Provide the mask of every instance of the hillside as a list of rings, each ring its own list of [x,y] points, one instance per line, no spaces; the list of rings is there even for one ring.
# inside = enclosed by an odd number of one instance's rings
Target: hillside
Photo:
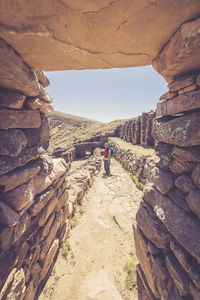
[[[52,130],[52,136],[51,136],[49,149],[51,153],[58,147],[66,148],[77,142],[87,140],[95,137],[96,136],[104,135],[108,133],[113,133],[118,125],[122,124],[126,120],[119,120],[113,121],[109,123],[105,123],[98,121],[85,118],[57,111],[49,116],[50,125]]]

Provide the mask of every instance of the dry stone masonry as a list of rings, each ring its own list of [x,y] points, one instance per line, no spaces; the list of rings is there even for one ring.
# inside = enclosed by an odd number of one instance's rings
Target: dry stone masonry
[[[154,144],[154,140],[151,133],[152,127],[152,121],[156,114],[155,111],[151,111],[148,113],[144,113],[140,116],[127,121],[122,125],[119,126],[116,131],[117,136],[118,136],[123,139],[134,144],[140,144],[146,146],[153,146]]]
[[[197,50],[200,40],[199,31],[200,27],[198,19],[184,25],[175,33],[154,62],[154,66],[167,78],[176,70],[177,74],[168,85],[169,91],[161,97],[157,106],[156,117],[153,122],[152,134],[155,140],[155,150],[160,159],[152,173],[152,182],[145,187],[143,198],[136,218],[137,224],[134,228],[134,235],[137,255],[140,263],[137,267],[138,279],[139,299],[167,299],[171,300],[182,299],[200,299],[200,176],[200,83],[200,71],[196,63],[200,56]]]
[[[46,280],[51,272],[62,241],[68,236],[71,218],[75,209],[76,203],[81,200],[91,181],[92,176],[99,170],[101,162],[99,156],[91,157],[77,174],[68,174],[70,163],[75,157],[75,148],[67,149],[64,154],[53,158],[49,156],[47,151],[50,134],[50,127],[46,116],[53,111],[51,100],[43,88],[50,83],[41,71],[34,71],[24,63],[20,56],[2,40],[0,40],[1,57],[0,62],[1,67],[0,110],[0,231],[0,300],[19,299],[32,300],[40,291]]]

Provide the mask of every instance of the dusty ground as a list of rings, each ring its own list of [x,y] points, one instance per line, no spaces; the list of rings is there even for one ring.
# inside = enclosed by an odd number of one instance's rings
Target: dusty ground
[[[66,259],[62,257],[62,249],[51,276],[41,294],[39,300],[121,300],[137,300],[137,289],[135,288],[131,291],[125,288],[124,282],[126,274],[123,270],[124,265],[131,257],[131,252],[134,252],[132,226],[141,197],[142,192],[137,189],[127,173],[123,169],[120,164],[113,159],[111,169],[113,176],[109,177],[102,177],[103,169],[97,176],[92,187],[84,198],[82,206],[78,207],[77,220],[77,224],[71,231],[69,242],[71,249]]]

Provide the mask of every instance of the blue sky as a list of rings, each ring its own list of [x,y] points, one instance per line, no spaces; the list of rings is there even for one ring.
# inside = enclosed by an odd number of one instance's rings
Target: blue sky
[[[124,68],[119,69],[97,70],[65,71],[51,72],[44,72],[50,80],[51,84],[47,89],[47,91],[52,98],[54,109],[60,111],[101,121],[106,122],[118,119],[125,119],[134,117],[139,115],[143,112],[147,112],[155,108],[160,96],[167,91],[167,83],[158,73],[153,70],[152,66],[144,66],[146,67]]]

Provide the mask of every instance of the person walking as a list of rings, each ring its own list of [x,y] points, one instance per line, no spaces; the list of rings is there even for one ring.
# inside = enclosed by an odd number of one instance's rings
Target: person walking
[[[104,157],[104,168],[107,176],[111,175],[110,172],[110,166],[111,158],[113,153],[113,149],[109,147],[108,143],[105,143],[104,146],[105,146]]]

